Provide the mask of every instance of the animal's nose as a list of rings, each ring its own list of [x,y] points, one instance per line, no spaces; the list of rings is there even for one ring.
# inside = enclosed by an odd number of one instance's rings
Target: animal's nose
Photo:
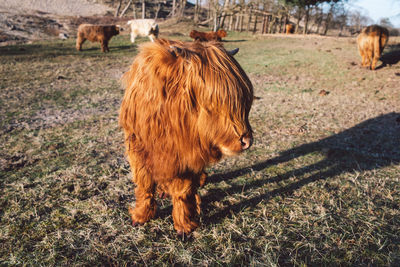
[[[253,139],[251,132],[249,132],[245,134],[240,138],[242,149],[245,150],[247,149],[252,145]]]

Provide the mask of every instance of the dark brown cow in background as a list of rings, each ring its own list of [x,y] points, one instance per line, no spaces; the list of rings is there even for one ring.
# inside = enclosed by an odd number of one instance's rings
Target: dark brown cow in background
[[[120,34],[120,27],[117,25],[99,25],[85,24],[81,24],[78,28],[76,44],[76,49],[81,52],[82,48],[82,44],[87,40],[94,42],[100,42],[101,46],[102,52],[109,52],[108,44],[109,40],[114,36]]]
[[[292,24],[286,24],[286,34],[293,34],[294,32],[294,25]]]
[[[192,30],[189,36],[197,41],[222,41],[222,38],[227,36],[227,34],[225,30],[219,30],[215,32],[214,31],[206,32],[201,32],[194,30]]]
[[[130,212],[133,224],[142,224],[154,217],[156,210],[156,189],[164,192],[172,198],[174,227],[180,234],[189,233],[198,226],[198,217],[200,213],[200,198],[197,192],[198,187],[204,182],[204,168],[211,163],[219,161],[223,156],[234,155],[248,149],[252,143],[252,131],[248,118],[253,99],[253,87],[245,72],[231,54],[218,42],[182,42],[159,39],[152,43],[143,44],[129,71],[124,74],[123,80],[126,90],[121,106],[119,120],[125,134],[126,151],[131,167],[135,184],[136,206]]]
[[[375,70],[377,61],[378,61],[389,38],[389,33],[387,29],[383,27],[376,25],[372,25],[363,29],[359,35],[358,34],[357,42],[360,55],[362,58],[362,67],[371,67],[371,70]]]

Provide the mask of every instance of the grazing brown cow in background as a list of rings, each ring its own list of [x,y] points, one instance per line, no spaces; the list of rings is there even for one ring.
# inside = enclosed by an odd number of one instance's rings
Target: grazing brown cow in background
[[[389,33],[387,29],[383,27],[376,25],[372,25],[363,29],[359,35],[358,34],[357,42],[360,55],[362,58],[362,67],[369,67],[373,70],[375,70],[377,61],[378,61],[387,42],[389,38]]]
[[[293,34],[294,32],[294,25],[292,24],[286,24],[286,34]]]
[[[94,42],[100,42],[101,46],[102,52],[109,52],[108,44],[109,40],[114,36],[119,34],[120,30],[120,27],[116,25],[99,25],[85,24],[81,24],[78,28],[76,44],[76,49],[81,52],[82,48],[82,44],[87,40]]]
[[[200,198],[197,192],[198,186],[204,182],[204,169],[208,164],[219,161],[224,155],[234,155],[248,149],[252,143],[252,131],[248,118],[253,98],[253,87],[245,72],[229,52],[218,42],[182,42],[159,39],[152,43],[143,44],[129,71],[124,74],[123,81],[126,91],[121,105],[119,121],[124,130],[126,150],[133,174],[133,181],[137,186],[135,190],[136,200],[135,208],[129,210],[134,225],[142,224],[154,217],[156,210],[155,194],[157,189],[165,192],[172,198],[174,227],[180,234],[189,233],[197,227],[200,210]]]
[[[227,36],[227,34],[225,30],[219,30],[215,32],[212,31],[208,32],[201,32],[194,30],[192,30],[189,36],[197,41],[222,41],[222,38]]]

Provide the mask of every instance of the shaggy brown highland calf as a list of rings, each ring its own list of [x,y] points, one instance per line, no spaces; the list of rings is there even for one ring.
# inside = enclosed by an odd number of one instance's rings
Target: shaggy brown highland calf
[[[227,36],[227,34],[225,30],[219,30],[215,32],[212,31],[208,32],[201,32],[194,30],[192,30],[189,36],[197,41],[222,41],[222,38]]]
[[[102,52],[109,52],[108,44],[109,40],[114,36],[120,34],[120,27],[116,25],[99,25],[85,24],[81,24],[78,28],[76,44],[76,49],[81,52],[82,48],[82,44],[87,40],[94,42],[100,42],[101,46]]]
[[[294,32],[294,25],[292,24],[286,24],[286,34],[293,34]]]
[[[357,42],[360,55],[362,58],[362,67],[369,67],[373,70],[375,70],[377,61],[378,61],[387,42],[389,38],[389,33],[387,29],[383,27],[376,25],[372,25],[363,29],[359,35],[358,34]]]
[[[234,155],[248,149],[252,143],[252,131],[248,118],[253,99],[253,87],[248,77],[233,56],[218,42],[182,42],[159,39],[152,43],[143,44],[129,71],[123,75],[123,83],[126,89],[121,106],[119,121],[124,130],[126,151],[131,167],[135,184],[136,206],[129,211],[134,225],[142,224],[153,218],[156,212],[156,189],[164,192],[172,198],[174,227],[180,234],[189,233],[198,226],[198,217],[200,213],[200,198],[197,192],[199,186],[204,183],[206,176],[203,169],[211,163],[216,162],[224,156]]]

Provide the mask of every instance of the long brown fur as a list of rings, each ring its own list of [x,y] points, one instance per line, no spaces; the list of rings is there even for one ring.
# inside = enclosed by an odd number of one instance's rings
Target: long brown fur
[[[94,42],[100,42],[101,46],[102,52],[109,52],[108,44],[109,40],[114,36],[119,34],[120,30],[119,26],[113,25],[99,25],[85,24],[81,24],[78,28],[76,44],[76,49],[81,52],[82,48],[82,44],[87,40]]]
[[[222,38],[227,36],[227,34],[225,30],[219,30],[215,32],[214,31],[206,32],[201,32],[194,30],[192,30],[189,36],[197,41],[222,41]]]
[[[375,70],[377,61],[378,61],[389,38],[389,33],[387,29],[383,27],[376,25],[372,25],[363,29],[361,33],[358,35],[357,42],[360,55],[362,58],[362,67],[369,67],[373,70]]]
[[[119,120],[125,134],[126,151],[133,173],[133,180],[136,185],[136,206],[130,212],[134,224],[144,223],[155,216],[156,208],[155,196],[157,188],[172,197],[174,227],[180,233],[189,233],[198,226],[198,218],[200,211],[200,198],[197,192],[198,187],[204,183],[206,176],[204,169],[208,164],[220,160],[223,155],[234,155],[249,147],[243,147],[244,138],[251,144],[252,132],[248,117],[253,98],[253,87],[246,74],[234,58],[228,54],[221,44],[216,42],[201,43],[197,42],[182,42],[159,39],[154,42],[143,44],[129,71],[124,74],[122,79],[126,90],[121,106]]]
[[[290,24],[286,24],[286,34],[293,34],[294,32],[294,25],[289,23]]]

